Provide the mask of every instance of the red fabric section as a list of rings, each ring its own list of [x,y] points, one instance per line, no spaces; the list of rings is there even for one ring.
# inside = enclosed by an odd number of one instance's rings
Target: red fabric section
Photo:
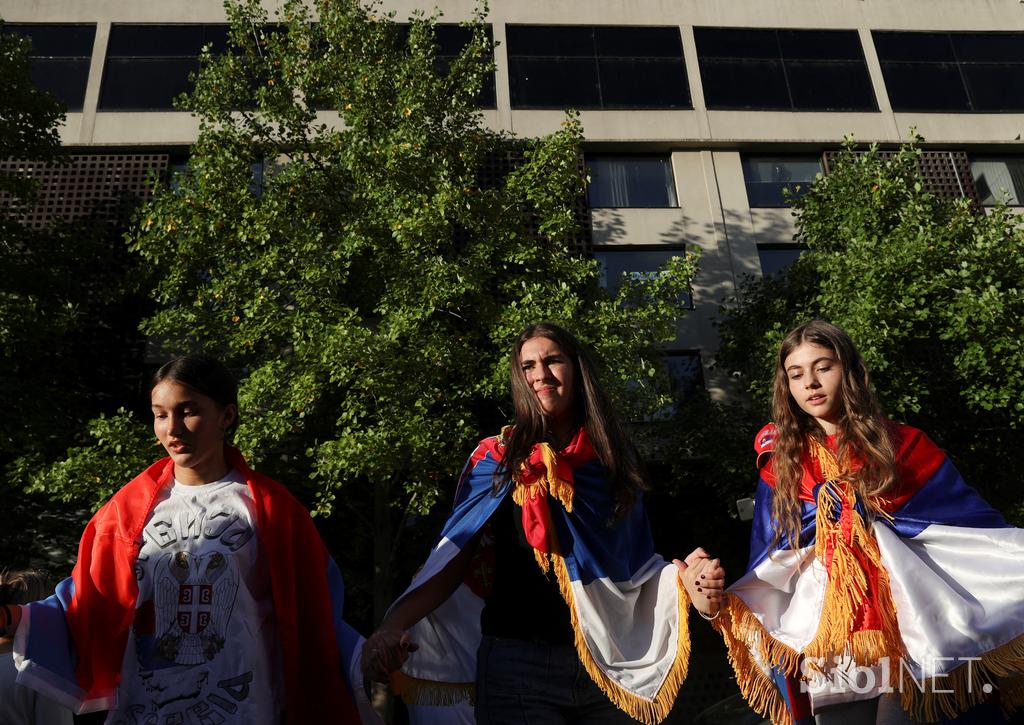
[[[922,431],[910,426],[893,423],[898,477],[896,489],[887,499],[885,510],[892,512],[900,508],[922,488],[937,472],[946,459],[946,454]]]
[[[522,506],[522,521],[526,538],[533,548],[544,553],[554,553],[556,540],[551,522],[548,496],[537,496],[532,498],[527,497]],[[574,484],[573,468],[598,458],[583,427],[581,427],[567,446],[560,451],[555,451],[555,477],[571,486]],[[547,475],[541,444],[535,444],[518,477],[518,485],[531,485]]]
[[[326,712],[334,722],[359,723],[359,717],[340,668],[327,580],[327,552],[305,508],[281,484],[251,470],[236,449],[226,448],[226,459],[241,471],[253,494],[257,512],[257,528],[261,550],[267,557],[273,585],[274,606],[284,665],[288,722],[293,725],[320,721]],[[165,457],[119,490],[91,519],[82,537],[73,574],[75,593],[67,612],[69,629],[79,657],[77,676],[89,699],[111,695],[120,681],[122,661],[138,594],[134,568],[143,529],[159,489],[173,476],[173,460]]]

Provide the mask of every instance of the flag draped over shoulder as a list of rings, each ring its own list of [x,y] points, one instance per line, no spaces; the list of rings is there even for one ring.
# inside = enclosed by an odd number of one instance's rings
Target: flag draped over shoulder
[[[135,567],[143,530],[160,489],[170,483],[174,468],[172,459],[164,457],[119,490],[91,519],[82,537],[72,577],[59,584],[53,597],[26,605],[14,644],[14,657],[19,669],[18,683],[35,690],[78,713],[114,708],[126,645],[133,622],[138,591]],[[341,723],[376,722],[376,717],[363,701],[359,657],[362,639],[341,617],[345,589],[340,571],[327,551],[307,511],[283,485],[249,468],[237,448],[225,447],[226,461],[243,474],[255,502],[258,543],[271,577],[275,621],[283,668],[288,724],[315,722],[327,711]]]
[[[778,725],[801,721],[811,714],[800,688],[834,678],[841,662],[872,669],[872,694],[896,691],[905,709],[925,721],[957,716],[998,690],[1004,709],[1018,707],[1020,690],[1003,680],[1024,673],[1024,530],[1013,528],[965,482],[947,456],[920,430],[893,423],[898,480],[891,497],[873,502],[860,501],[845,481],[832,451],[814,440],[808,443],[801,488],[802,519],[798,547],[777,539],[772,513],[775,479],[771,461],[762,467],[757,493],[747,573],[728,589],[727,603],[715,624],[725,639],[740,688],[751,705]],[[774,427],[766,426],[755,440],[755,449],[766,440],[770,451]]]
[[[623,519],[612,524],[614,502],[603,467],[581,428],[567,448],[556,452],[546,444],[537,445],[523,468],[498,496],[493,494],[493,481],[504,454],[504,437],[485,438],[471,455],[461,475],[452,512],[438,542],[405,594],[429,581],[480,532],[507,494],[522,507],[524,530],[540,567],[555,574],[571,617],[577,653],[590,676],[618,707],[648,725],[660,722],[671,709],[687,670],[689,654],[688,599],[678,579],[676,567],[654,552],[651,534],[642,503],[637,502]],[[502,575],[489,569],[485,533],[468,577],[447,602],[411,629],[411,638],[421,647],[393,677],[393,688],[411,704],[451,704],[472,697],[480,635],[480,616],[490,577]]]

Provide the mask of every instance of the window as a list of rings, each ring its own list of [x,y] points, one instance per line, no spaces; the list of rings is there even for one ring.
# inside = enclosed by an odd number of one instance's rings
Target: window
[[[69,111],[82,111],[95,35],[95,25],[48,25],[3,25],[3,32],[19,34],[28,38],[31,42],[30,58],[32,80],[37,87],[55,96],[64,103]]]
[[[592,208],[607,207],[678,207],[670,159],[666,156],[660,157],[608,157],[588,156],[586,162],[589,170],[590,182],[588,188],[589,203]]]
[[[790,244],[760,244],[758,248],[758,254],[763,277],[780,276],[796,261],[806,248],[802,245]]]
[[[435,29],[438,48],[435,56],[439,71],[446,74],[451,64],[472,39],[472,33],[471,29],[455,25],[437,25]],[[480,108],[496,108],[496,90],[495,77],[492,72],[485,80],[479,98]],[[488,37],[493,38],[489,25],[487,31]]]
[[[744,29],[697,27],[694,31],[706,104],[709,109],[831,111],[878,111],[877,105],[857,31],[831,30]]]
[[[214,53],[226,51],[228,25],[125,25],[115,24],[111,28],[99,104],[101,110],[173,110],[173,98],[182,93],[191,91],[193,86],[188,74],[199,72],[198,54],[205,45],[212,44]]]
[[[956,112],[1024,112],[1024,32],[942,33],[873,31],[873,37],[891,104],[895,111]]]
[[[655,247],[626,246],[622,247],[605,247],[594,251],[593,256],[598,262],[600,270],[599,284],[611,294],[616,294],[624,278],[640,279],[658,274],[658,270],[671,258],[683,254],[683,249],[678,247],[674,248],[662,246]],[[686,294],[684,301],[686,308],[693,309],[692,295]]]
[[[1024,206],[1024,157],[1011,157],[1007,158],[977,158],[971,160],[971,170],[975,180],[977,192],[983,206],[993,206],[1002,200],[1012,206]]]
[[[513,108],[642,109],[670,109],[691,107],[678,27],[552,26],[506,26],[506,36],[508,49],[511,104]]]
[[[741,160],[749,204],[750,208],[779,208],[788,206],[787,198],[792,199],[806,193],[818,174],[823,171],[820,156],[776,156],[744,155]]]
[[[666,361],[671,392],[677,407],[688,400],[699,389],[704,387],[703,371],[701,357],[699,351],[666,352]]]

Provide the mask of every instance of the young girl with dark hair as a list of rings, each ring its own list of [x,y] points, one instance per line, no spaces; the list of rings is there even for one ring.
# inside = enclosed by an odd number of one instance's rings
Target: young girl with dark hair
[[[875,723],[879,695],[896,692],[903,708],[919,719],[952,718],[983,701],[999,687],[1003,708],[1014,707],[1022,692],[1000,679],[1024,671],[1024,531],[1011,527],[964,481],[944,453],[920,430],[885,419],[870,386],[867,369],[846,332],[818,319],[791,331],[780,345],[774,382],[773,421],[759,432],[754,443],[760,470],[748,572],[729,589],[716,626],[725,638],[740,687],[751,706],[777,723]]]
[[[192,722],[295,724],[317,722],[328,712],[334,722],[357,723],[360,718],[349,681],[358,635],[341,620],[344,583],[304,507],[280,484],[249,468],[239,451],[226,443],[238,419],[235,382],[226,369],[213,358],[189,355],[168,362],[154,376],[150,392],[155,434],[167,455],[117,492],[92,518],[83,534],[74,571],[51,598],[19,608],[5,607],[3,613],[14,636],[20,682],[80,712],[110,710],[107,723]]]
[[[382,681],[390,676],[393,689],[414,705],[442,705],[467,700],[475,688],[475,715],[477,723],[659,723],[671,709],[688,664],[687,601],[691,599],[707,614],[716,611],[725,572],[700,549],[675,567],[656,554],[640,496],[646,487],[637,452],[619,422],[584,350],[569,332],[548,322],[526,328],[510,354],[510,378],[516,424],[480,442],[462,472],[451,516],[427,562],[363,647],[364,676]],[[438,722],[453,722],[453,713],[435,713]],[[437,707],[413,710],[421,721]]]

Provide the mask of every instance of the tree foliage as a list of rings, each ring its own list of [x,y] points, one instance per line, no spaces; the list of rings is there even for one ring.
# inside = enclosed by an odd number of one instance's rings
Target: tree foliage
[[[971,480],[1006,511],[1021,520],[1022,510],[1013,463],[1022,462],[1024,409],[1024,233],[1016,215],[1002,205],[985,214],[966,200],[949,200],[930,191],[920,172],[920,137],[887,156],[873,147],[861,153],[849,139],[835,168],[794,203],[798,240],[809,248],[785,275],[749,283],[739,303],[726,310],[721,326],[723,345],[719,363],[743,378],[757,402],[767,410],[775,352],[790,328],[818,315],[849,331],[872,372],[873,382],[889,415],[920,426],[949,450]]]
[[[544,319],[562,321],[596,349],[621,404],[643,410],[666,404],[658,386],[656,341],[672,338],[695,262],[691,256],[675,258],[659,276],[626,281],[615,299],[599,288],[597,263],[569,249],[577,230],[574,209],[585,183],[580,164],[581,127],[572,113],[547,137],[525,141],[486,128],[476,101],[486,77],[495,71],[481,9],[470,24],[473,40],[447,68],[439,68],[434,17],[415,16],[403,27],[373,6],[347,0],[315,2],[316,18],[301,0],[288,0],[271,16],[254,0],[227,3],[233,49],[217,58],[205,53],[194,93],[183,101],[199,117],[200,133],[186,171],[159,192],[140,215],[131,246],[157,271],[156,312],[143,327],[169,351],[203,350],[223,358],[241,374],[239,445],[257,464],[299,490],[321,513],[350,518],[350,537],[373,534],[377,572],[385,579],[398,551],[403,522],[428,513],[451,491],[454,478],[476,440],[509,422],[507,354],[525,324]],[[118,451],[107,441],[73,452],[69,460],[40,477],[38,485],[66,492],[91,484],[66,474],[81,466],[95,472],[104,455],[148,446],[118,421],[106,420],[101,431],[117,430]],[[521,163],[498,179],[482,172],[494,155],[521,154]],[[348,567],[366,576],[364,559]],[[111,481],[125,475],[111,463]],[[346,554],[365,550],[357,540]]]
[[[26,533],[24,538],[12,536],[0,542],[0,560],[6,565],[64,565],[51,560],[58,548],[49,546],[63,534],[74,535],[75,527],[61,521],[64,508],[50,506],[42,496],[25,496],[24,489],[41,468],[65,454],[68,446],[86,442],[88,421],[98,414],[114,412],[114,402],[135,393],[141,338],[136,329],[139,321],[138,306],[125,304],[138,280],[116,229],[87,219],[73,224],[59,221],[42,230],[24,221],[38,199],[38,183],[29,175],[14,171],[0,173],[0,190],[8,195],[0,214],[0,396],[8,412],[0,422],[0,495],[9,503],[0,509],[0,529]],[[32,85],[29,42],[18,34],[0,33],[0,157],[60,165],[67,161],[60,146],[59,127],[65,118],[61,102]],[[30,546],[30,526],[48,541],[46,546]]]

